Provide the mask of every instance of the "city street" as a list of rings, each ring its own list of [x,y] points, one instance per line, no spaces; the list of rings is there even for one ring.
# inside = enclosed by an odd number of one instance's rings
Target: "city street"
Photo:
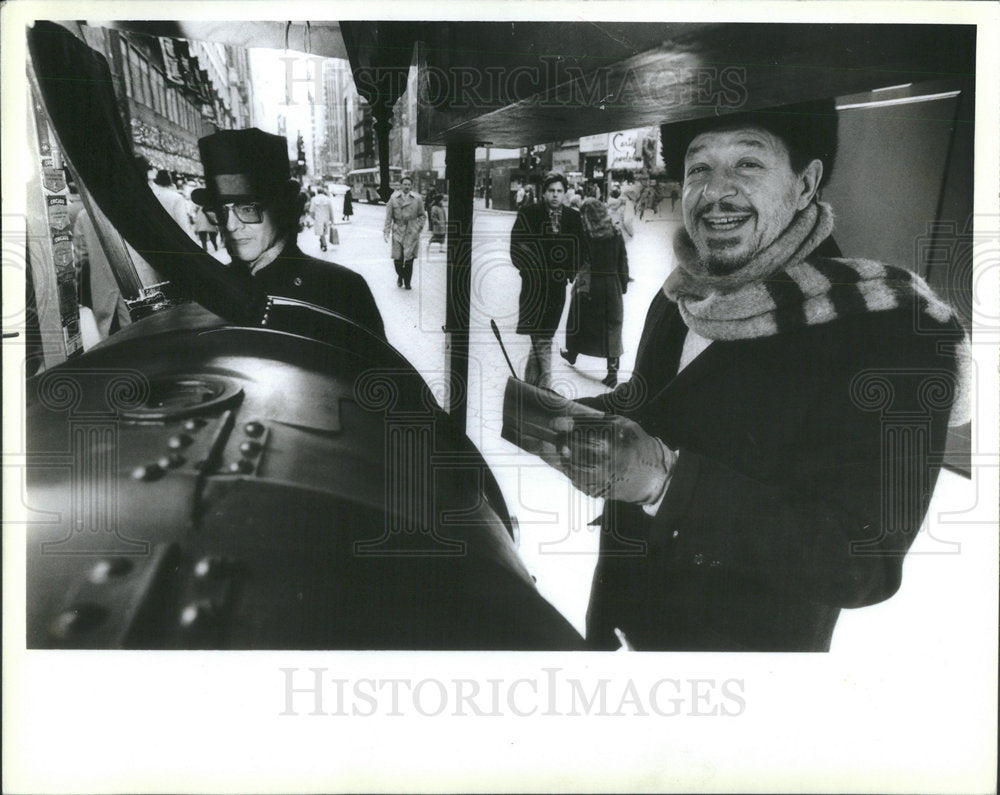
[[[518,374],[522,374],[529,347],[527,337],[515,335],[520,278],[508,259],[509,237],[515,213],[478,209],[474,218],[468,419],[468,433],[489,463],[521,528],[520,551],[543,593],[582,632],[598,540],[597,528],[588,524],[600,513],[601,503],[573,489],[566,478],[540,460],[501,439],[503,393],[510,372],[489,325],[495,319]],[[338,244],[321,253],[317,236],[308,227],[299,235],[299,245],[305,253],[342,264],[364,275],[385,321],[388,339],[423,375],[439,400],[443,401],[445,353],[445,254],[436,243],[428,252],[429,231],[424,230],[419,258],[415,266],[412,292],[398,288],[388,245],[382,238],[385,207],[356,203],[352,223],[337,222]],[[666,216],[651,214],[635,222],[635,236],[627,244],[633,281],[625,298],[624,347],[620,378],[628,379],[649,301],[665,280],[672,261],[668,240],[680,221],[679,212]],[[572,368],[556,352],[565,339],[560,332],[553,346],[553,386],[568,398],[595,395],[607,390],[600,382],[606,372],[606,361],[582,356]],[[336,218],[340,218],[340,198],[335,200]]]

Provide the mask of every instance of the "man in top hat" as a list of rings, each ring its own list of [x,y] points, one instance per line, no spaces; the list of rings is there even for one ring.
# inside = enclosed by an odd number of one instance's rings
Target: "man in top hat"
[[[286,138],[250,128],[241,130],[226,130],[201,138],[199,146],[207,187],[193,190],[191,198],[218,227],[235,267],[247,269],[257,287],[268,295],[287,297],[321,306],[358,323],[379,336],[384,337],[383,321],[367,284],[362,276],[340,265],[309,257],[297,248],[298,223],[304,206],[298,183],[290,178]]]
[[[650,306],[631,380],[606,396],[580,401],[614,414],[600,430],[559,417],[551,426],[561,437],[561,468],[581,491],[605,498],[600,551],[587,618],[587,640],[597,648],[616,649],[624,642],[640,650],[828,651],[840,609],[869,605],[889,598],[900,586],[903,557],[920,527],[938,474],[948,426],[968,421],[968,342],[954,312],[914,273],[892,265],[842,257],[832,239],[833,214],[818,195],[833,166],[837,143],[837,113],[831,101],[689,121],[664,128],[665,161],[682,175],[683,225],[673,243],[676,265]]]

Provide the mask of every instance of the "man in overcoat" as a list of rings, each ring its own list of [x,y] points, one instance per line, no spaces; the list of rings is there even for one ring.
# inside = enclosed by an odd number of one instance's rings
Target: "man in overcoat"
[[[542,202],[523,207],[518,213],[511,233],[510,259],[521,275],[518,322],[516,333],[530,336],[531,348],[526,365],[524,379],[535,386],[551,388],[552,341],[560,321],[566,298],[566,284],[574,279],[585,258],[584,234],[579,212],[563,205],[567,184],[564,175],[553,172],[542,181]]]
[[[380,337],[384,337],[384,325],[368,285],[361,275],[340,265],[306,256],[297,246],[298,224],[303,208],[298,183],[290,178],[287,143],[284,137],[249,128],[241,130],[224,130],[199,139],[199,146],[207,187],[194,190],[191,197],[218,226],[234,267],[247,273],[257,289],[268,295],[286,297],[320,306],[352,320]]]
[[[613,649],[625,643],[637,649],[828,651],[839,611],[887,600],[900,586],[903,557],[921,526],[938,473],[948,425],[968,421],[967,339],[951,308],[910,270],[869,260],[843,258],[832,240],[833,212],[817,196],[834,163],[837,116],[831,101],[680,123],[664,131],[683,165],[683,227],[674,242],[676,266],[650,306],[632,379],[607,396],[582,402],[614,414],[600,433],[561,417],[551,423],[561,438],[562,468],[580,490],[604,498],[601,545],[587,618],[587,638],[596,648]]]
[[[327,240],[331,235],[334,224],[334,213],[332,201],[325,189],[321,187],[310,202],[308,210],[314,225],[314,230],[318,237],[322,251],[327,251]]]
[[[419,195],[412,192],[412,178],[403,177],[399,191],[395,192],[387,203],[383,234],[387,243],[391,237],[392,255],[397,275],[397,286],[410,291],[413,269],[413,263],[419,252],[420,236],[426,222],[426,213],[422,199]]]

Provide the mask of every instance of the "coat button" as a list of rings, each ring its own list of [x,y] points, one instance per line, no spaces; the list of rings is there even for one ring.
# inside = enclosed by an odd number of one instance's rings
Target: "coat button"
[[[675,530],[672,533],[672,537],[675,538],[679,537],[679,531]]]
[[[301,287],[303,283],[303,280],[299,277],[295,277],[293,280],[293,285],[296,287]]]

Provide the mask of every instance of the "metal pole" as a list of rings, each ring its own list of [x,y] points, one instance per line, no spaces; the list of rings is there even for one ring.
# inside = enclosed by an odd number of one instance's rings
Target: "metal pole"
[[[467,397],[471,280],[471,260],[473,225],[473,201],[475,185],[475,144],[453,143],[446,147],[446,172],[449,193],[447,251],[446,318],[446,369],[449,387],[446,409],[457,421],[464,431],[467,426]]]
[[[485,171],[484,196],[484,205],[486,209],[489,209],[491,205],[491,177],[490,154],[490,147],[488,144],[485,148]]]

